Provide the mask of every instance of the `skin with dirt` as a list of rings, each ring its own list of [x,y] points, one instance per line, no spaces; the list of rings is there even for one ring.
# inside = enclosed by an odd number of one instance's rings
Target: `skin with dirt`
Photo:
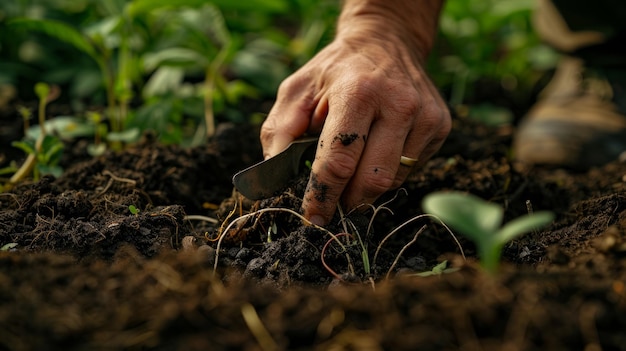
[[[373,208],[339,214],[326,229],[314,227],[297,216],[309,174],[297,178],[278,196],[254,202],[233,193],[230,175],[262,158],[257,128],[242,126],[223,128],[208,146],[191,149],[160,145],[149,137],[136,147],[90,159],[80,143],[72,145],[63,165],[66,171],[58,180],[48,176],[0,195],[0,245],[12,244],[0,253],[0,348],[10,350],[54,349],[75,350],[107,349],[202,350],[337,349],[408,350],[521,350],[624,349],[626,342],[626,173],[626,163],[617,161],[581,174],[557,169],[517,169],[508,159],[512,128],[489,128],[456,118],[451,137],[437,156],[409,177],[402,191],[391,191]],[[492,277],[477,267],[474,245],[457,234],[460,246],[438,222],[420,217],[422,196],[438,190],[467,191],[504,207],[506,222],[533,210],[552,210],[558,217],[549,227],[522,236],[505,246],[501,272]],[[445,260],[457,271],[420,278],[413,273],[427,271]],[[411,218],[412,222],[388,239],[384,237]],[[363,262],[363,250],[369,258],[369,274]],[[417,241],[406,246],[419,231]],[[128,211],[131,204],[140,212]]]

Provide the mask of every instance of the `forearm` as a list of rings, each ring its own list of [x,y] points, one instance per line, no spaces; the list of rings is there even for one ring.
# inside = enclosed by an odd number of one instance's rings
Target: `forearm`
[[[371,38],[379,38],[385,41],[389,40],[398,39],[414,49],[418,60],[423,62],[430,51],[432,47],[437,30],[438,19],[444,0],[345,0],[337,28],[337,37],[344,38],[367,36]]]

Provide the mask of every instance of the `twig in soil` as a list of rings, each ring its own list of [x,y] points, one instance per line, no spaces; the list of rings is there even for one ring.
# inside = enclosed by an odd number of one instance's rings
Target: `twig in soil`
[[[329,239],[324,245],[321,252],[321,262],[325,269],[338,280],[343,281],[344,279],[329,266],[326,262],[324,257],[327,248],[333,241],[337,241],[341,246],[344,250],[346,252],[345,246],[340,242],[338,238],[342,236],[347,236],[349,237],[353,235],[347,233],[342,233],[334,235],[333,233],[333,238]],[[349,267],[351,267],[350,256],[346,253],[346,256],[348,260]],[[351,273],[355,274],[354,273],[353,269],[351,269]]]
[[[101,173],[110,177],[109,181],[107,183],[103,189],[103,190],[96,194],[94,197],[98,197],[106,193],[113,183],[113,181],[123,182],[126,183],[131,184],[135,188],[137,181],[132,179],[119,177],[115,175],[111,172],[107,170],[105,170]]]
[[[224,227],[227,223],[230,218],[235,214],[238,206],[238,202],[240,201],[235,200],[235,203],[232,210],[230,211],[220,226],[218,230],[218,233],[217,238],[220,238],[222,234],[224,231]],[[212,240],[210,241],[214,241],[216,240]]]
[[[213,224],[217,224],[220,222],[216,219],[211,217],[200,215],[188,215],[184,217],[184,220],[188,220],[191,221],[195,220],[207,222]]]
[[[530,200],[526,200],[526,206],[528,214],[529,215],[533,215],[533,213],[534,213],[532,204]],[[533,228],[532,233],[536,236],[538,235],[538,231],[537,228]]]
[[[241,313],[249,329],[259,344],[262,350],[267,351],[271,351],[280,350],[277,344],[263,324],[257,313],[255,308],[249,303],[244,303],[241,307]]]
[[[17,204],[19,210],[20,209],[22,208],[22,204],[19,201],[17,195],[16,195],[12,193],[0,193],[0,196],[6,196],[12,198],[15,203]]]
[[[395,267],[399,260],[402,255],[407,248],[417,241],[418,236],[425,230],[427,226],[423,225],[416,233],[411,241],[408,242],[400,251],[397,255],[389,269],[386,275],[385,279],[388,279],[391,273]]]

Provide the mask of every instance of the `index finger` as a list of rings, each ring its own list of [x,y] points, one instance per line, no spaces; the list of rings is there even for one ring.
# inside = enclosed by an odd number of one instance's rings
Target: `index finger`
[[[356,170],[362,154],[375,110],[371,102],[366,102],[360,99],[345,99],[345,95],[336,99],[334,104],[329,101],[327,118],[319,139],[316,156],[312,166],[311,175],[304,195],[302,208],[304,212],[304,216],[317,225],[325,225],[331,220],[343,192]]]

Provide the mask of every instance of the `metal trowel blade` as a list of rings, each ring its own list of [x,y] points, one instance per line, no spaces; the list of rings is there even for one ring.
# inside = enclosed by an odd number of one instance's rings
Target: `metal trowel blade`
[[[281,190],[285,188],[289,181],[295,178],[298,174],[304,162],[303,157],[305,154],[313,160],[315,149],[318,139],[317,137],[308,137],[293,141],[285,150],[275,156],[260,162],[239,172],[233,176],[233,183],[236,189],[247,198],[254,200],[258,200],[271,197]]]

